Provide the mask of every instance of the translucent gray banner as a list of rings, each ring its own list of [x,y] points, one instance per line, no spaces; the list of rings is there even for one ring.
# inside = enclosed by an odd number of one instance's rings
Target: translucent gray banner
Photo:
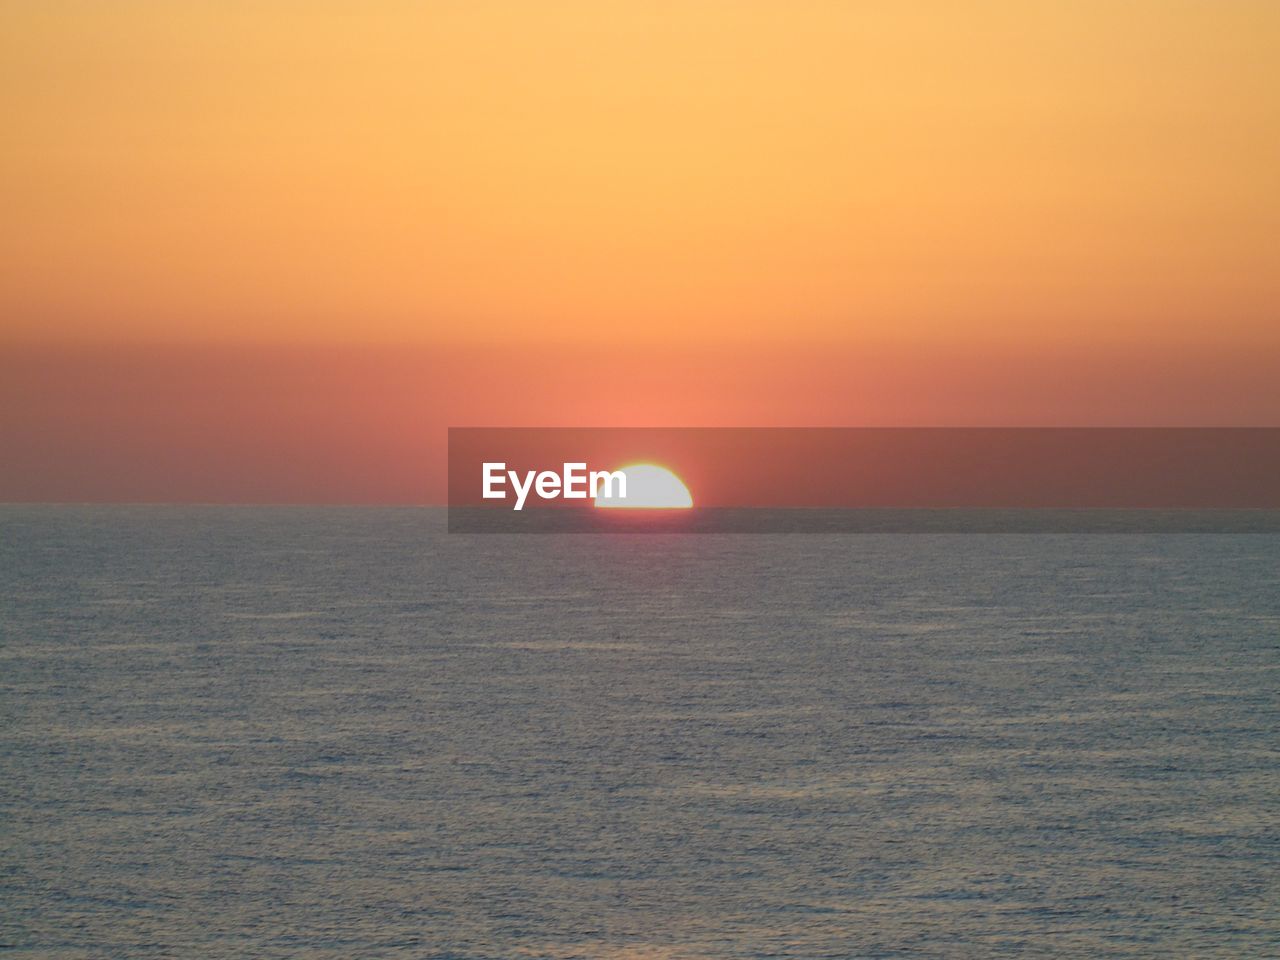
[[[449,431],[449,530],[465,533],[1280,533],[1280,429],[1274,428],[579,428],[456,428]]]

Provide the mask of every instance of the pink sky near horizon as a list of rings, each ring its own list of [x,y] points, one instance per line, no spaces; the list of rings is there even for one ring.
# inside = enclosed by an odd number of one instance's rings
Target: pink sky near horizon
[[[498,347],[455,346],[21,346],[0,350],[0,501],[442,503],[445,499],[446,432],[449,426],[1273,426],[1280,423],[1280,375],[1274,353],[1262,350],[1076,347],[1036,352],[1005,347],[849,347],[799,344],[703,346],[672,353],[661,347],[524,344]]]

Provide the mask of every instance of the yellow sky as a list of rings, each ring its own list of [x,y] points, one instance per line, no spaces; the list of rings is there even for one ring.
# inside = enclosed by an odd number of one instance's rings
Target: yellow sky
[[[292,0],[0,0],[0,103],[6,134],[0,153],[0,332],[19,339],[316,340],[619,339],[1063,339],[1275,341],[1280,290],[1280,4],[1270,0],[1015,0],[904,2],[741,0],[445,0],[338,2]]]

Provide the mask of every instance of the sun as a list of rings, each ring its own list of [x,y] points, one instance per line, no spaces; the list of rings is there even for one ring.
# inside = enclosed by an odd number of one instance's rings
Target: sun
[[[594,501],[595,507],[602,508],[679,509],[687,509],[693,506],[691,494],[679,477],[669,469],[648,463],[638,463],[617,468],[626,478],[626,497],[617,496],[618,490],[605,486],[600,486]]]

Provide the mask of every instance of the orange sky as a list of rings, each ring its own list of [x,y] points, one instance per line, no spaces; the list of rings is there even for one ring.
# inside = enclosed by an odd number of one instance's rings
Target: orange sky
[[[194,402],[189,383],[206,383],[205,429],[230,436],[240,409],[255,409],[261,425],[302,417],[329,459],[353,417],[378,436],[454,423],[513,423],[537,409],[548,423],[757,423],[909,423],[1280,422],[1280,325],[1280,5],[1270,0],[976,0],[972,3],[743,0],[364,0],[150,0],[9,0],[0,4],[0,102],[7,133],[0,159],[0,347],[9,377],[0,499],[106,495],[88,446],[71,442],[104,416],[141,448],[164,452],[157,420]],[[347,408],[321,389],[276,395],[261,384],[294,382],[313,348],[337,357]],[[580,406],[561,387],[580,381],[660,385],[655,394]],[[250,477],[270,475],[268,433],[252,424],[233,466]],[[378,381],[406,357],[435,385],[392,399]],[[155,464],[110,495],[164,499],[166,473]],[[276,499],[356,496],[298,480],[267,487]],[[408,472],[368,498],[412,498],[423,475]],[[45,461],[36,437],[61,437],[62,468]],[[97,410],[76,408],[77,377],[95,385]],[[263,375],[228,376],[228,349]],[[583,349],[593,357],[589,377],[573,367]],[[441,379],[439,369],[467,369],[476,376]]]

